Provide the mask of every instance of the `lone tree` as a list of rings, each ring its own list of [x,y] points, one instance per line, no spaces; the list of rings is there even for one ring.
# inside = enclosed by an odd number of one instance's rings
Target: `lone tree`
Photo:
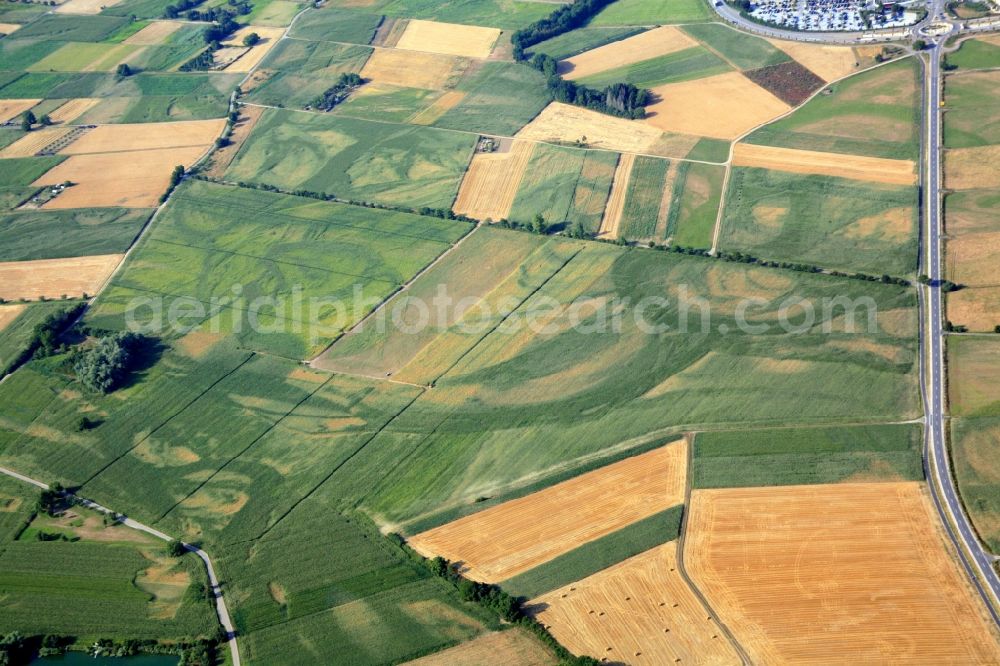
[[[127,63],[122,63],[118,65],[116,72],[116,77],[123,78],[131,76],[133,72],[130,67]]]
[[[261,38],[256,32],[251,32],[244,37],[243,41],[243,45],[247,47],[252,47],[259,43]]]
[[[183,555],[188,551],[182,542],[178,540],[173,540],[168,543],[167,550],[168,555],[175,557],[179,557]]]
[[[31,131],[33,125],[37,122],[37,118],[32,111],[28,110],[22,116],[22,121],[21,126],[24,131]]]

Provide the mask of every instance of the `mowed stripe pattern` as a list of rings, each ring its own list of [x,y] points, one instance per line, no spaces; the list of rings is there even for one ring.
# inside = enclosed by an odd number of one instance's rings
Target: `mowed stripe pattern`
[[[593,655],[617,663],[653,666],[676,662],[706,664],[740,664],[740,658],[728,640],[680,575],[677,565],[677,541],[671,541],[626,560],[575,583],[553,591],[529,602],[528,607],[541,609],[536,616],[561,644],[577,655]]]
[[[663,26],[629,38],[590,50],[560,62],[559,71],[568,79],[577,79],[601,72],[654,58],[697,46],[697,42],[676,27],[670,26]]]
[[[687,453],[687,442],[682,440],[601,468],[521,498],[516,499],[414,536],[409,543],[419,552],[427,556],[441,556],[451,561],[462,562],[464,575],[483,582],[499,582],[537,566],[577,547],[665,509],[683,503]]]
[[[616,169],[611,191],[597,237],[603,239],[613,239],[618,237],[626,198],[633,168],[635,163],[635,155],[631,153],[626,153],[621,155]]]
[[[803,150],[740,143],[734,147],[733,166],[762,168],[794,173],[830,176],[896,185],[916,185],[916,167],[913,161],[881,158]]]
[[[497,221],[508,217],[513,203],[535,144],[527,141],[515,141],[508,153],[476,153],[473,158],[462,182],[454,207],[455,212],[479,220],[489,219]]]
[[[900,482],[703,490],[693,492],[685,545],[685,560],[688,572],[755,663],[833,663],[847,655],[853,663],[900,662],[983,664],[1000,662],[1000,646],[968,584],[949,553],[922,483]]]

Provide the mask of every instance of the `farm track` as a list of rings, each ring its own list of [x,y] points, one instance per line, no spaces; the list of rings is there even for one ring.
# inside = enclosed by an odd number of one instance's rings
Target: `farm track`
[[[205,566],[218,620],[225,631],[232,657],[232,666],[242,666],[236,640],[236,632],[222,592],[221,585],[210,557],[203,549],[190,544],[184,543],[185,548],[200,558]],[[73,498],[87,508],[118,518],[121,524],[132,529],[143,532],[163,541],[170,542],[176,540],[163,532],[127,517],[127,516],[70,492],[63,492],[64,496]],[[47,484],[0,466],[0,473],[43,490],[50,489]]]

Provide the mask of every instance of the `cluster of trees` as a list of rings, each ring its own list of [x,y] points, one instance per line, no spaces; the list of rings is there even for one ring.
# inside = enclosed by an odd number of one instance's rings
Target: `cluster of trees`
[[[206,71],[210,69],[214,62],[214,49],[210,47],[203,50],[196,56],[180,66],[180,71],[188,72],[195,71]]]
[[[26,132],[30,132],[36,123],[40,124],[44,126],[48,126],[52,124],[52,120],[48,114],[44,114],[39,118],[30,110],[23,112],[21,119],[21,129]]]
[[[65,495],[65,488],[59,483],[52,483],[49,488],[42,490],[36,502],[35,512],[39,514],[44,514],[50,516],[54,516],[61,512],[66,506],[67,499]]]
[[[141,654],[172,654],[180,656],[179,666],[213,666],[219,662],[218,645],[226,639],[221,633],[216,636],[166,645],[150,639],[132,639],[118,640],[103,638],[96,640],[93,644],[95,654],[108,657],[126,657]],[[71,646],[80,640],[74,636],[40,635],[25,636],[16,631],[0,637],[0,666],[19,666],[32,663],[35,657],[45,657],[63,654]]]
[[[0,376],[10,373],[36,356],[42,357],[50,356],[63,351],[65,347],[60,341],[60,337],[67,327],[75,321],[85,306],[84,302],[71,307],[51,313],[35,326],[29,340],[21,354],[8,363],[6,367],[0,369]]]
[[[77,355],[73,364],[74,371],[79,381],[88,389],[95,392],[105,394],[112,392],[127,375],[135,356],[135,352],[143,337],[130,331],[122,331],[99,339],[93,347]]]
[[[510,39],[513,45],[513,53],[516,60],[524,60],[526,56],[525,50],[531,46],[574,29],[584,26],[588,21],[615,0],[577,0],[570,4],[561,6],[545,18],[535,22],[524,28],[515,32]]]
[[[182,180],[186,171],[184,166],[180,165],[176,165],[171,175],[167,190],[161,195],[160,200],[161,204],[165,202],[173,191]]]
[[[608,86],[601,91],[563,79],[558,73],[558,61],[546,54],[537,54],[529,61],[532,67],[544,73],[547,77],[547,87],[554,98],[558,101],[584,107],[612,115],[633,119],[640,119],[646,116],[645,106],[650,102],[650,91],[628,83],[616,83]]]
[[[180,17],[182,13],[195,8],[202,4],[205,0],[180,0],[177,4],[173,4],[165,6],[163,17],[169,19],[175,19]]]
[[[360,75],[352,72],[353,73],[342,73],[333,86],[327,89],[310,104],[311,107],[325,111],[329,111],[347,99],[351,92],[364,83],[364,81]]]

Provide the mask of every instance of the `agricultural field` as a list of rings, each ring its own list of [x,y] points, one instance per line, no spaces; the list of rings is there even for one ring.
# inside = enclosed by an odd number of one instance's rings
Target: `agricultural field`
[[[814,661],[832,653],[856,655],[857,659],[881,660],[888,651],[901,658],[972,663],[995,661],[1000,653],[1000,645],[963,572],[959,569],[938,526],[937,518],[925,487],[918,482],[854,483],[767,488],[694,490],[684,545],[686,570],[754,662]],[[892,602],[871,603],[891,588]]]
[[[1000,108],[1000,95],[997,91],[997,81],[1000,81],[1000,72],[990,71],[974,71],[947,75],[945,82],[945,103],[948,111],[945,115],[944,132],[945,147],[950,149],[973,148],[1000,144],[1000,125],[991,114],[984,117],[984,110]]]
[[[677,571],[677,542],[671,541],[630,558],[594,574],[531,600],[528,607],[536,610],[535,615],[559,641],[576,654],[591,655],[621,663],[638,664],[657,664],[693,661],[701,663],[740,664],[739,656],[714,620]]]
[[[916,269],[917,207],[918,199],[916,186],[889,185],[818,175],[807,175],[750,167],[734,167],[731,174],[722,224],[720,247],[778,260],[808,263],[833,269],[895,275],[911,275]]]
[[[123,254],[102,255],[26,261],[0,262],[0,299],[11,300],[63,299],[69,297],[82,297],[95,294],[103,287],[107,279],[122,261]]]
[[[983,37],[964,40],[956,52],[947,54],[946,62],[950,67],[961,70],[990,69],[1000,67],[1000,47],[995,36],[991,35],[984,35]]]
[[[529,142],[514,141],[507,152],[478,153],[474,156],[464,177],[453,210],[459,214],[463,214],[478,220],[497,220],[509,218],[509,214],[529,161],[536,146]]]
[[[475,136],[415,126],[400,126],[349,118],[287,112],[270,109],[265,112],[226,174],[228,180],[261,183],[292,191],[301,189],[332,194],[345,199],[373,201],[410,207],[450,208],[457,194],[463,173],[472,155]]]
[[[693,449],[692,486],[696,488],[716,488],[816,484],[885,480],[920,480],[924,477],[921,462],[922,429],[917,425],[872,425],[851,427],[766,429],[743,432],[716,432],[700,433],[695,437]]]
[[[949,337],[948,342],[949,402],[951,414],[958,417],[975,417],[1000,416],[1000,402],[992,389],[1000,373],[1000,340],[987,337]]]
[[[687,443],[679,441],[585,474],[543,490],[485,510],[412,537],[409,544],[427,557],[442,556],[450,561],[459,562],[468,577],[486,582],[498,582],[518,575],[582,545],[683,502],[684,483],[687,455]]]
[[[0,262],[125,253],[152,212],[146,209],[85,209],[58,210],[22,210],[0,215]],[[58,244],[51,243],[53,238],[59,238]]]
[[[29,345],[35,326],[51,314],[72,307],[76,302],[51,301],[45,302],[0,305],[0,373],[6,374],[19,356]],[[5,438],[0,436],[0,452],[4,448]]]
[[[559,65],[559,73],[571,80],[581,79],[599,72],[612,70],[691,48],[697,46],[696,42],[678,29],[670,26],[663,26],[585,52],[562,61]]]
[[[695,0],[619,0],[601,12],[591,23],[596,26],[631,25],[646,25],[680,23],[691,23],[710,20],[714,13],[702,3]]]
[[[828,86],[829,94],[821,93],[787,116],[758,129],[744,139],[749,143],[797,149],[896,159],[917,159],[919,132],[918,112],[919,102],[919,66],[913,58],[905,58],[860,73]]]
[[[499,632],[486,633],[472,640],[434,654],[408,662],[408,666],[488,666],[498,663],[515,663],[525,666],[552,666],[557,663],[553,656],[538,640],[522,629],[515,628]]]
[[[1000,548],[1000,472],[996,465],[996,452],[1000,446],[1000,419],[992,416],[979,418],[956,418],[951,421],[952,455],[954,470],[964,505],[978,534],[993,552]]]
[[[341,74],[350,72],[361,73],[373,50],[367,47],[318,41],[293,40],[289,39],[280,42],[270,51],[258,70],[265,78],[248,93],[249,102],[271,106],[304,107],[310,104],[329,87],[329,82]]]
[[[678,245],[687,247],[708,248],[712,245],[719,208],[722,197],[725,172],[722,167],[699,163],[683,163],[678,166],[676,178],[672,186],[672,200],[665,233]]]

